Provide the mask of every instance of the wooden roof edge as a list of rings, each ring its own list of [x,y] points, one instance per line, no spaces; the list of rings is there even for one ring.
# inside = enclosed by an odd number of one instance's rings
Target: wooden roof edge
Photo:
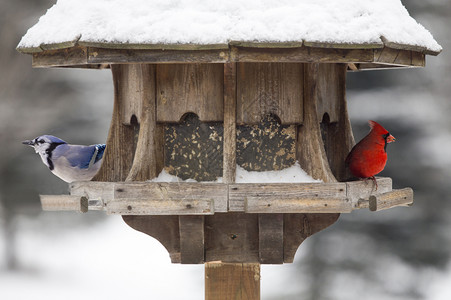
[[[311,62],[334,63],[346,63],[355,65],[354,70],[378,68],[425,67],[425,54],[411,50],[395,49],[390,47],[361,49],[350,48],[346,49],[336,48],[314,47],[287,45],[287,48],[267,48],[232,46],[227,49],[220,49],[188,50],[180,51],[176,50],[146,49],[113,49],[90,47],[78,43],[69,48],[53,49],[56,47],[48,47],[44,51],[31,53],[33,56],[32,67],[61,67],[96,68],[105,68],[107,64],[122,63],[213,63],[238,62]],[[65,47],[74,43],[66,43]]]
[[[308,47],[315,48],[319,48],[340,49],[379,49],[384,47],[384,43],[338,43],[320,42],[316,42],[304,41],[304,45]]]
[[[102,42],[80,41],[81,35],[72,41],[68,41],[59,43],[42,44],[37,47],[17,47],[16,50],[21,53],[30,54],[39,53],[48,50],[53,50],[64,49],[76,46],[92,47],[105,49],[132,50],[174,50],[185,51],[208,50],[225,50],[231,47],[258,48],[298,48],[303,46],[313,48],[348,49],[380,49],[386,47],[402,50],[409,50],[423,53],[429,55],[437,55],[442,51],[434,51],[421,46],[404,44],[389,41],[385,37],[381,36],[381,43],[335,43],[315,41],[295,41],[279,42],[271,41],[267,42],[251,41],[231,41],[227,43],[207,44],[140,44],[112,42]]]
[[[439,55],[442,51],[443,50],[437,51],[435,51],[423,46],[406,44],[401,43],[393,42],[389,40],[385,37],[381,35],[381,40],[385,46],[391,48],[401,50],[408,50],[423,53],[429,55],[435,56]]]

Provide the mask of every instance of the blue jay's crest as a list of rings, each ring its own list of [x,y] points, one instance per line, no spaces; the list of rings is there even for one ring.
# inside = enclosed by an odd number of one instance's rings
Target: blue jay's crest
[[[60,139],[54,136],[48,135],[43,135],[31,140],[24,141],[23,143],[32,147],[40,156],[43,162],[51,171],[54,174],[67,182],[90,180],[97,172],[100,167],[106,145],[104,144],[99,144],[87,146],[79,145],[71,145]]]

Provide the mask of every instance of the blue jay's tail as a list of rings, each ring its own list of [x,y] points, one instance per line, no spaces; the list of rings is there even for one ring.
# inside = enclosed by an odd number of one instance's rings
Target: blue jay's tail
[[[104,151],[106,147],[106,145],[104,144],[97,144],[95,145],[97,152],[94,162],[95,163],[102,159],[103,157]]]

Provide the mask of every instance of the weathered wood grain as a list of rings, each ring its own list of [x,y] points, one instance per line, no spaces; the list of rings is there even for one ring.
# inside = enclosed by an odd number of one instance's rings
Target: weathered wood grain
[[[236,126],[237,92],[236,86],[237,82],[236,73],[236,63],[226,63],[224,66],[224,120],[223,127],[224,125],[223,139],[223,183],[232,183],[235,181],[236,167],[236,155],[237,131]]]
[[[425,67],[425,54],[420,52],[405,50],[395,49],[386,47],[382,49],[378,49],[374,51],[374,63],[381,63],[389,65],[404,66],[408,66]]]
[[[145,64],[140,65],[128,65],[131,70],[127,80],[135,82],[126,86],[124,93],[127,97],[127,103],[122,113],[123,123],[135,116],[137,117],[139,124],[139,131],[133,163],[125,181],[142,181],[154,178],[161,172],[162,164],[157,165],[158,159],[163,159],[158,154],[159,147],[163,142],[163,138],[160,133],[161,129],[157,128],[156,117],[156,108],[155,93],[156,89],[155,82],[155,65]]]
[[[378,186],[377,190],[372,180],[364,180],[350,181],[346,182],[346,189],[347,193],[346,197],[350,200],[353,208],[363,208],[362,204],[369,200],[371,195],[376,195],[386,193],[392,191],[392,179],[388,177],[376,177],[377,182]]]
[[[180,245],[181,251],[181,264],[199,264],[204,263],[204,216],[179,216]]]
[[[121,122],[126,125],[131,125],[130,122],[133,116],[135,116],[138,122],[141,123],[142,111],[142,107],[144,103],[143,95],[144,89],[148,87],[151,88],[152,82],[146,82],[144,83],[142,71],[143,71],[143,64],[127,64],[127,65],[122,66],[121,92],[125,100],[120,108]],[[147,97],[151,96],[149,93]]]
[[[259,124],[265,116],[272,114],[278,116],[282,124],[302,124],[303,109],[302,105],[303,91],[301,83],[303,79],[303,71],[302,64],[294,63],[237,63],[237,123],[241,125],[246,124]]]
[[[383,193],[375,195],[371,195],[369,198],[369,207],[371,211],[378,211],[387,209],[399,206],[411,206],[413,203],[413,190],[410,188],[405,188],[401,189],[397,189],[390,192]]]
[[[319,104],[318,109],[318,120],[321,120],[321,134],[325,151],[331,171],[335,178],[340,181],[344,181],[351,177],[351,175],[344,162],[348,154],[355,143],[349,118],[347,109],[346,92],[346,64],[320,64],[318,71],[317,95]]]
[[[76,196],[83,196],[89,199],[100,199],[105,201],[110,200],[114,198],[114,182],[107,182],[85,181],[80,182],[73,182],[69,184],[69,190],[71,195]]]
[[[285,199],[281,200],[277,199],[261,199],[257,198],[247,198],[245,204],[245,209],[246,213],[350,213],[353,209],[350,200],[346,198],[319,198],[315,197],[309,198],[301,198]]]
[[[326,184],[320,183],[300,183],[296,184],[284,183],[267,183],[257,184],[248,183],[244,184],[229,184],[229,211],[243,211],[250,212],[257,208],[253,205],[258,205],[258,201],[269,201],[268,203],[273,202],[275,206],[277,201],[280,201],[281,205],[283,201],[296,201],[296,199],[342,199],[346,198],[346,185],[343,183],[330,183]],[[271,207],[274,211],[272,212],[281,212],[277,206]],[[247,203],[247,209],[250,211],[246,211],[246,201]],[[266,210],[265,212],[269,213],[270,211]]]
[[[260,265],[257,263],[227,263],[211,262],[205,264],[205,300],[256,300],[260,299]]]
[[[201,199],[197,200],[193,199],[173,200],[166,199],[144,198],[116,198],[113,200],[107,201],[105,206],[107,214],[132,215],[146,215],[150,216],[155,215],[208,215],[214,214],[213,199]]]
[[[129,126],[122,124],[124,108],[127,104],[127,95],[124,91],[123,86],[127,84],[128,79],[124,70],[128,68],[126,65],[112,65],[111,68],[113,74],[114,92],[114,100],[113,113],[101,168],[92,180],[95,181],[106,181],[113,182],[124,181],[129,173],[132,164],[136,146],[135,135],[137,131],[137,123]]]
[[[88,49],[88,63],[92,64],[103,63],[113,64],[136,63],[224,63],[229,61],[229,51],[220,49],[206,50],[177,50],[133,49],[110,49],[90,47]]]
[[[209,202],[214,202],[214,212],[223,212],[227,211],[227,185],[216,183],[192,183],[188,182],[174,183],[170,183],[136,182],[132,182],[128,183],[115,183],[114,199],[146,199],[150,201],[170,201],[174,202],[181,201],[207,201],[203,203],[205,205]]]
[[[184,114],[191,112],[196,114],[202,122],[223,121],[223,81],[224,73],[222,64],[165,64],[157,66],[157,122],[167,122],[178,123]]]
[[[304,64],[304,100],[303,104],[304,110],[304,124],[298,127],[298,133],[296,157],[304,171],[315,179],[320,179],[326,182],[335,182],[336,180],[330,168],[325,150],[323,141],[321,137],[320,121],[317,112],[318,85],[319,69],[320,67],[318,63]]]
[[[322,120],[324,116],[327,112],[330,122],[338,122],[341,110],[341,100],[344,96],[345,81],[346,79],[345,72],[340,72],[343,68],[343,64],[319,64],[318,68],[317,87],[317,116],[318,120]]]
[[[205,216],[205,260],[208,262],[214,261],[231,262],[259,262],[259,239],[258,214],[230,213],[216,213],[211,216]]]
[[[379,48],[379,45],[363,45],[308,43],[308,47],[302,46],[302,42],[298,43],[263,43],[231,42],[229,46],[225,45],[201,45],[197,47],[191,45],[129,45],[130,48],[99,43],[101,44],[79,43],[71,48],[62,48],[58,45],[49,45],[41,47],[24,48],[16,49],[20,52],[33,55],[32,67],[69,67],[86,68],[87,64],[93,68],[98,68],[104,65],[114,64],[143,63],[216,63],[239,62],[280,62],[303,63],[349,63],[358,64],[363,69],[401,67],[425,67],[425,55],[436,55],[440,53],[418,47],[387,42],[384,48]],[[399,52],[399,58],[395,62],[391,55],[380,57],[379,53],[386,50]],[[70,46],[74,42],[69,42],[64,47]]]
[[[75,211],[84,213],[88,211],[88,199],[84,196],[60,195],[40,195],[41,206],[44,211]]]
[[[258,218],[259,228],[259,259],[260,263],[267,264],[283,264],[284,257],[283,252],[283,241],[284,219],[283,214],[274,214],[259,214]]]
[[[78,46],[69,48],[53,50],[48,50],[37,53],[33,53],[32,58],[32,67],[58,67],[65,66],[82,65],[87,64],[87,49],[84,47],[76,47]]]

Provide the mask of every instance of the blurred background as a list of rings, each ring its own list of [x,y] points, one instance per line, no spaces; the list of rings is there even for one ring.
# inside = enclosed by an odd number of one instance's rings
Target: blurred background
[[[21,140],[30,139],[42,134],[52,134],[74,144],[92,144],[106,142],[113,101],[113,88],[110,70],[31,69],[31,56],[20,54],[14,50],[21,37],[56,1],[42,0],[0,0],[0,295],[0,299],[10,300],[23,299],[203,299],[203,266],[172,265],[165,249],[153,239],[126,226],[119,217],[93,212],[85,214],[41,212],[38,194],[67,194],[67,185],[49,172],[32,149],[21,144]],[[392,177],[395,188],[412,187],[415,192],[415,205],[411,208],[397,208],[375,213],[363,210],[342,215],[336,224],[305,241],[298,250],[294,264],[279,266],[262,266],[262,299],[309,299],[423,299],[432,300],[451,299],[451,204],[450,200],[451,184],[451,57],[449,53],[451,46],[451,0],[402,1],[415,19],[429,29],[444,50],[438,57],[427,56],[427,68],[348,73],[348,105],[356,141],[360,140],[368,131],[367,119],[377,120],[398,139],[388,147],[389,163],[381,175]]]

